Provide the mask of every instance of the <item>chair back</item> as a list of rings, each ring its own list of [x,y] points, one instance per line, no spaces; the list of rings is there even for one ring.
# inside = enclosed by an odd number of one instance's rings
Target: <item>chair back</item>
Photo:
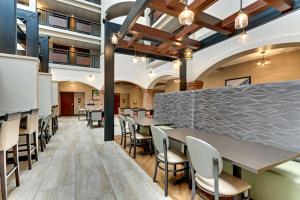
[[[219,152],[212,146],[204,141],[201,140],[187,135],[186,140],[189,156],[192,166],[200,176],[210,179],[214,179],[214,170],[215,166],[214,164],[214,160],[218,160],[218,176],[222,171],[223,167],[223,163],[222,158]]]
[[[132,118],[134,114],[132,109],[124,109],[124,114],[127,114]]]
[[[50,123],[52,116],[50,113],[48,116],[46,116],[43,118],[41,124],[42,122],[41,128],[42,132],[46,131],[46,130],[50,124]]]
[[[37,133],[38,127],[38,109],[32,109],[29,114],[28,113],[27,120],[26,129],[28,134],[31,134],[35,132]]]
[[[100,111],[92,111],[91,114],[91,119],[89,120],[96,121],[102,120],[102,112]]]
[[[127,119],[129,131],[130,132],[130,136],[131,138],[135,138],[136,132],[136,125],[134,121],[131,117],[130,117],[125,118]]]
[[[21,117],[21,113],[13,113],[15,114],[10,114],[5,116],[5,120],[1,122],[0,137],[0,151],[4,151],[9,149],[15,145],[18,144],[19,136],[19,130]]]
[[[121,131],[122,133],[126,133],[126,121],[125,117],[121,116],[123,115],[118,115],[119,123],[120,123]]]
[[[164,148],[165,150],[164,142],[163,142],[165,139],[166,143],[166,149],[169,149],[169,140],[167,134],[161,129],[157,127],[152,125],[151,128],[152,135],[155,148],[159,153],[164,153]]]
[[[139,110],[138,113],[138,118],[141,118],[142,119],[146,117],[146,111],[144,110]]]

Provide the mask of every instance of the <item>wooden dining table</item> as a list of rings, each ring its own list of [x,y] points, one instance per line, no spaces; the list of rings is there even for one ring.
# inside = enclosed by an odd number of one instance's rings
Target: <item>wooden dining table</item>
[[[289,151],[272,146],[265,145],[265,144],[240,140],[230,136],[221,134],[211,133],[191,128],[178,128],[176,129],[164,130],[170,139],[174,140],[186,145],[186,137],[191,136],[207,142],[218,150],[224,160],[230,161],[233,165],[233,175],[237,177],[241,178],[242,174],[241,170],[242,168],[253,173],[258,174],[265,171],[273,168],[281,164],[294,159],[300,156],[300,152],[295,152]]]

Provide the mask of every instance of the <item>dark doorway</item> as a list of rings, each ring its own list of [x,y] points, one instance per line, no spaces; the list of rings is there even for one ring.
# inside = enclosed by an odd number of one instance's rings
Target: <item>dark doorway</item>
[[[120,100],[120,94],[119,93],[115,93],[114,96],[114,114],[119,114]]]
[[[73,116],[74,114],[74,93],[72,92],[62,92],[60,93],[61,99],[61,115],[64,116]]]

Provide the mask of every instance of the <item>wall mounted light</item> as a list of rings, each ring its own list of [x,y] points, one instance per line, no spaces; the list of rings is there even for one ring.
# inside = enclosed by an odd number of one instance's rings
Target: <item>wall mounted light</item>
[[[242,4],[242,0],[240,0],[240,10],[237,17],[235,19],[235,29],[242,29],[248,26],[248,20],[249,22],[248,15],[243,11]]]
[[[184,51],[184,58],[187,60],[189,60],[193,58],[193,50],[189,48],[186,48]]]
[[[272,63],[271,62],[270,60],[266,60],[265,57],[265,53],[267,52],[263,51],[261,53],[262,56],[261,57],[257,62],[258,63],[256,63],[258,68],[263,68]]]
[[[182,25],[186,25],[190,26],[193,23],[194,19],[194,12],[188,9],[188,4],[187,0],[186,1],[186,5],[184,10],[180,13],[178,17],[179,21],[180,24]]]
[[[111,39],[112,44],[114,44],[114,45],[118,44],[119,36],[118,38],[118,33],[113,33]]]

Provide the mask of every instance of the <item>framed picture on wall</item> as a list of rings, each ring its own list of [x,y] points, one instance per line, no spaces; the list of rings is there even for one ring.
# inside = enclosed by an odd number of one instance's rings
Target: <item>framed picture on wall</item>
[[[251,77],[249,76],[247,77],[242,77],[238,78],[230,79],[225,80],[225,86],[228,87],[236,87],[246,85],[250,85],[251,83]]]
[[[92,100],[99,100],[100,96],[100,94],[98,90],[92,90]]]

